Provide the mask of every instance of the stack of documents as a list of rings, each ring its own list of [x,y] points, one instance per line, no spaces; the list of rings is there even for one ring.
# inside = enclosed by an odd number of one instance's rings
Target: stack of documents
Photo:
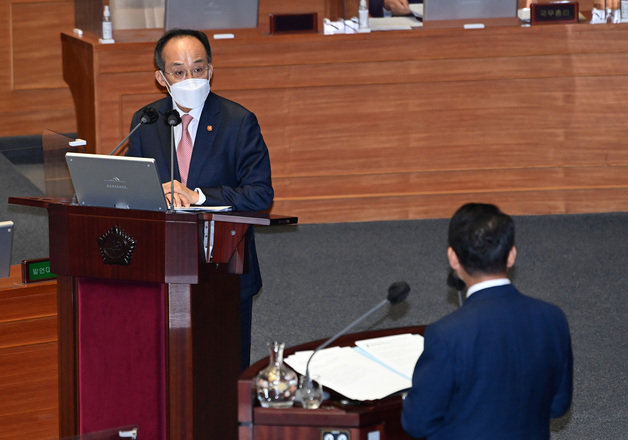
[[[175,210],[177,212],[227,212],[232,210],[232,206],[213,206],[197,205],[193,205],[188,207],[176,207]]]
[[[410,30],[414,28],[422,27],[422,23],[414,17],[406,16],[397,16],[395,17],[373,17],[369,18],[369,26],[372,31],[380,31],[403,30]]]
[[[329,388],[352,400],[364,401],[380,399],[411,387],[411,379],[415,364],[423,350],[423,339],[421,335],[406,333],[402,334],[356,341],[356,347],[333,347],[321,350],[313,357],[310,366],[310,375],[317,380],[325,387]],[[301,351],[287,357],[284,361],[303,376],[305,373],[307,362],[313,351]]]
[[[411,15],[407,16],[396,16],[374,17],[369,18],[369,26],[372,31],[403,30],[408,30],[422,26],[423,8],[423,3],[419,4],[409,4]]]

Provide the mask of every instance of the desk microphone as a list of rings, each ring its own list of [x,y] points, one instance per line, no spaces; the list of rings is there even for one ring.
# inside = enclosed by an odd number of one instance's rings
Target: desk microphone
[[[311,381],[309,373],[309,365],[314,355],[320,350],[324,348],[341,336],[347,333],[352,328],[359,323],[389,302],[392,304],[396,304],[405,300],[410,292],[410,286],[404,281],[400,281],[392,284],[388,289],[388,293],[387,298],[382,301],[370,310],[329,339],[322,344],[318,346],[310,356],[306,365],[306,373],[305,375],[308,382]]]
[[[166,118],[166,122],[169,126],[173,127],[181,123],[181,118],[177,110],[174,109],[169,111],[165,114]]]
[[[166,113],[166,124],[170,126],[171,133],[170,140],[170,159],[171,163],[170,172],[170,179],[171,193],[170,210],[174,212],[174,153],[175,149],[174,144],[174,127],[182,122],[179,112],[175,108]]]
[[[447,279],[447,285],[452,288],[456,289],[458,294],[459,306],[462,306],[463,302],[462,295],[462,291],[465,290],[466,286],[465,282],[460,278],[458,276],[454,270],[450,269]]]
[[[159,119],[159,114],[154,108],[150,107],[144,107],[141,111],[140,121],[136,125],[127,135],[108,155],[114,155],[127,140],[141,125],[146,124],[151,124],[155,122]]]

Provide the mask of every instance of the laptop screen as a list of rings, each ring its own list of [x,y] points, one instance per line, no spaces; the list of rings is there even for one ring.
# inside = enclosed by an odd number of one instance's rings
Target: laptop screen
[[[74,153],[68,152],[65,157],[67,162],[78,203],[83,206],[106,207],[167,212],[167,204],[155,164],[155,160],[151,158],[125,157],[94,154]]]
[[[517,0],[424,0],[423,22],[439,20],[453,20],[501,18],[513,18],[517,17]]]
[[[258,21],[258,0],[165,0],[165,29],[184,28],[209,30],[218,29],[256,28]]]

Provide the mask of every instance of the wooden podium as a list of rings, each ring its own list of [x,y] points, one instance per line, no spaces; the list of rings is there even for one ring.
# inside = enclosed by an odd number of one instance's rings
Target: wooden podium
[[[331,398],[323,403],[319,409],[314,410],[295,407],[286,409],[261,408],[258,403],[255,395],[254,380],[258,372],[268,365],[268,357],[250,366],[240,377],[238,384],[238,402],[239,440],[263,440],[286,439],[313,440],[403,440],[412,438],[401,427],[401,410],[402,398],[398,395],[371,402],[348,402],[335,392],[331,391]],[[403,333],[424,333],[425,326],[408,327],[370,331],[346,335],[338,339],[334,345],[339,346],[353,346],[356,340],[378,337]],[[285,357],[297,351],[312,350],[325,341],[320,340],[285,349]]]
[[[11,198],[8,203],[47,208],[49,216],[51,270],[58,275],[59,407],[60,437],[66,437],[128,425],[138,425],[140,438],[160,440],[229,439],[237,437],[237,381],[240,370],[240,306],[239,277],[245,266],[245,236],[251,224],[263,225],[296,223],[296,218],[247,213],[169,213],[76,206],[67,201],[50,198]]]

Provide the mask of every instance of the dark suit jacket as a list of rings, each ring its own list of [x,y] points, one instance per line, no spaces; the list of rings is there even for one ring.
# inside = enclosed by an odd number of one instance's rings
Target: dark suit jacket
[[[197,187],[201,189],[207,198],[205,205],[231,205],[235,211],[262,211],[270,208],[274,194],[272,186],[269,154],[255,115],[240,105],[210,92],[206,101],[200,118],[190,165],[187,186],[192,189]],[[160,114],[159,120],[149,125],[143,125],[130,137],[127,155],[131,156],[155,158],[162,183],[170,181],[170,128],[166,122],[165,114],[172,109],[172,100],[169,96],[151,104]],[[255,248],[252,227],[247,237],[248,255],[248,272],[241,277],[241,290],[243,298],[250,297],[257,293],[262,283]],[[181,180],[175,154],[174,179]],[[135,127],[140,118],[139,110],[133,117],[130,127]]]
[[[426,437],[430,440],[443,439],[491,439],[526,440],[549,439],[549,418],[563,415],[570,407],[572,392],[572,354],[568,324],[564,314],[558,307],[523,295],[510,285],[480,290],[471,295],[461,308],[426,328],[424,351],[417,362],[412,379],[412,387],[403,403],[402,423],[407,432],[416,437]]]

